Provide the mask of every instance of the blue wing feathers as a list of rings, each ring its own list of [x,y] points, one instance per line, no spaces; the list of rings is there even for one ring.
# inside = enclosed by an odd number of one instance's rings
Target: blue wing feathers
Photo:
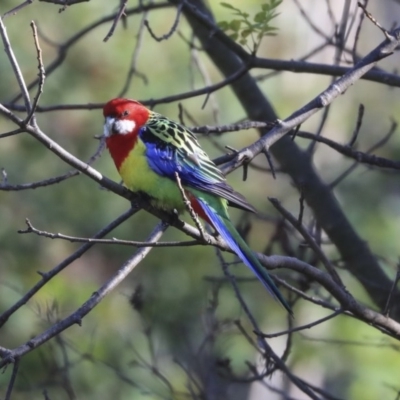
[[[214,174],[210,174],[208,170],[198,165],[191,159],[183,155],[173,147],[166,145],[160,146],[158,143],[146,142],[146,154],[149,165],[149,167],[159,175],[167,177],[172,180],[176,179],[175,174],[177,171],[183,185],[189,187],[219,196],[228,200],[231,205],[253,213],[257,211],[247,201],[242,195],[233,190],[233,188],[226,183],[222,175],[220,177]]]
[[[264,285],[271,295],[275,297],[275,295],[272,289],[259,273],[257,269],[253,265],[253,264],[244,253],[236,241],[228,230],[224,222],[219,215],[216,214],[208,204],[200,200],[198,200],[208,217],[212,222],[215,228],[221,236],[229,246],[237,255],[242,261],[246,265],[252,270],[257,277]]]
[[[162,148],[152,143],[146,143],[146,154],[150,167],[156,172],[161,175],[175,180],[175,173],[178,172],[183,184],[189,184],[199,182],[211,184],[219,182],[216,179],[205,174],[195,163],[190,160],[185,160],[181,157],[179,157],[177,152],[169,146]]]
[[[289,313],[292,314],[292,310],[271,279],[256,258],[251,249],[248,248],[244,241],[236,231],[238,239],[235,239],[229,230],[228,226],[230,226],[232,230],[236,230],[230,220],[225,219],[218,214],[204,201],[197,199],[206,214],[213,224],[214,227],[228,245],[241,260],[245,265],[249,267],[271,295],[282,304]]]

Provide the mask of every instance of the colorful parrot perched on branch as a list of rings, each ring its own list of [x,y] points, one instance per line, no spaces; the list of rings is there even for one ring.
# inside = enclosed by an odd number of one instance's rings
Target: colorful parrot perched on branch
[[[104,106],[103,113],[105,118],[104,133],[107,146],[126,187],[133,191],[147,194],[155,207],[169,211],[176,209],[179,213],[185,210],[184,197],[189,200],[192,210],[215,229],[233,251],[254,273],[272,295],[276,299],[291,313],[291,309],[253,252],[239,234],[230,219],[227,209],[228,205],[252,212],[256,212],[243,196],[233,190],[226,182],[221,172],[202,149],[193,133],[186,128],[147,108],[137,101],[127,99],[117,98],[110,101]]]

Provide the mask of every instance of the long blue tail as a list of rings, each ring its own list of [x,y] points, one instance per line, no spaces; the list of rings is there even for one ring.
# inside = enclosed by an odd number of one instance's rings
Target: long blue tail
[[[224,212],[225,216],[218,213],[205,201],[197,197],[199,203],[217,231],[230,247],[242,261],[246,265],[248,266],[262,283],[271,295],[282,304],[285,309],[293,316],[293,313],[290,307],[274,283],[264,267],[260,263],[254,253],[240,235],[232,223],[226,211]]]

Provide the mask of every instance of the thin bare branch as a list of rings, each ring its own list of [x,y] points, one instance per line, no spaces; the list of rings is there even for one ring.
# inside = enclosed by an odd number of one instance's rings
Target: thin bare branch
[[[125,14],[127,3],[128,0],[122,0],[121,3],[120,8],[117,14],[116,15],[112,25],[109,31],[106,36],[103,40],[103,42],[107,42],[111,37],[113,35],[117,25],[120,20]]]
[[[296,218],[282,206],[278,200],[274,198],[269,198],[269,200],[278,211],[282,214],[285,219],[289,221],[296,230],[301,234],[308,244],[316,254],[327,270],[332,277],[332,278],[340,287],[345,288],[339,276],[334,267],[320,247],[304,226],[300,224],[298,219]]]
[[[21,94],[24,100],[25,108],[29,114],[32,109],[29,93],[23,75],[16,58],[10,43],[5,25],[4,24],[2,18],[0,18],[0,33],[4,45],[5,51],[7,55],[21,91]]]
[[[385,315],[388,316],[390,308],[393,295],[393,294],[396,289],[398,283],[400,279],[400,262],[397,266],[397,269],[395,277],[393,281],[393,284],[388,296],[387,302],[383,311],[381,312]]]
[[[121,245],[136,247],[175,247],[180,246],[184,247],[188,246],[192,246],[201,244],[197,240],[187,241],[185,242],[181,241],[159,242],[147,242],[126,240],[116,239],[117,238],[108,239],[86,238],[66,235],[59,233],[53,233],[37,229],[32,224],[29,219],[26,219],[27,228],[23,230],[18,230],[18,233],[23,234],[27,234],[31,233],[35,234],[39,236],[46,237],[52,239],[59,239],[68,241],[74,243],[81,243]]]
[[[148,84],[148,80],[146,75],[142,73],[138,72],[137,67],[138,60],[143,41],[145,29],[144,31],[144,22],[148,14],[148,11],[144,11],[143,15],[141,18],[137,35],[137,39],[134,50],[132,56],[129,72],[128,73],[123,87],[121,91],[117,97],[124,97],[126,94],[131,84],[132,80],[135,75],[142,79],[145,84]]]
[[[149,20],[144,20],[144,24],[148,30],[152,38],[158,42],[169,39],[173,34],[176,30],[178,26],[183,5],[183,1],[178,5],[175,19],[171,28],[170,31],[163,35],[159,37],[155,35],[155,34],[152,30],[148,21]]]
[[[350,140],[348,144],[348,146],[353,147],[357,139],[361,128],[362,122],[364,115],[365,108],[363,104],[360,104],[359,107],[357,117],[357,122],[354,130]]]
[[[86,243],[76,251],[51,270],[45,273],[41,272],[41,280],[34,285],[20,300],[16,302],[7,310],[0,314],[0,327],[3,326],[10,316],[15,313],[18,309],[28,302],[44,285],[60,272],[74,261],[80,257],[92,247],[96,244],[94,243]],[[138,211],[138,209],[131,208],[131,209],[124,213],[92,237],[96,238],[102,238]]]
[[[34,40],[35,46],[37,53],[38,66],[39,74],[39,80],[37,93],[34,99],[32,104],[32,108],[26,118],[25,123],[28,124],[32,120],[32,125],[36,126],[35,110],[36,110],[40,97],[43,92],[44,83],[45,79],[45,71],[42,56],[42,51],[40,46],[37,32],[37,28],[33,20],[30,25],[32,29]]]
[[[385,37],[389,40],[391,40],[391,33],[384,28],[373,16],[372,14],[367,11],[366,6],[367,5],[360,3],[362,2],[358,2],[358,6],[362,9],[368,19],[376,26],[381,30]]]
[[[9,16],[14,15],[23,8],[33,3],[34,0],[27,0],[25,1],[4,14],[3,15],[2,17],[3,19]]]
[[[204,241],[207,242],[206,235],[205,231],[201,223],[197,214],[194,210],[189,199],[188,198],[186,193],[183,187],[182,186],[180,177],[178,173],[179,172],[175,172],[175,178],[182,197],[184,203],[186,208],[195,224],[201,234]]]
[[[288,330],[271,334],[266,334],[264,333],[254,332],[258,335],[260,335],[266,338],[273,338],[281,336],[311,328],[327,321],[334,318],[339,315],[343,314],[344,313],[342,309],[340,309],[327,316],[307,324],[292,328]]]
[[[5,397],[5,400],[10,400],[11,398],[12,391],[14,387],[18,372],[20,359],[19,357],[13,357],[13,366],[11,378],[8,385]],[[10,354],[6,355],[9,356],[10,356]]]
[[[308,386],[301,382],[297,376],[292,373],[281,359],[272,349],[266,340],[259,335],[260,339],[259,344],[263,351],[266,358],[270,358],[282,372],[284,372],[293,384],[299,388],[303,392],[308,395],[311,399],[318,400],[320,399],[308,388]],[[219,250],[217,250],[217,254],[220,260],[223,270],[224,274],[230,281],[233,287],[236,296],[244,312],[251,323],[255,332],[259,333],[261,331],[257,322],[249,308],[244,300],[235,280],[234,276],[232,276],[228,269],[228,267],[221,254]],[[266,359],[267,364],[269,359]],[[267,370],[271,370],[268,367]]]
[[[86,302],[70,315],[53,325],[48,329],[16,348],[10,351],[8,355],[0,361],[0,368],[14,362],[18,358],[30,352],[37,347],[46,342],[69,327],[75,324],[81,325],[83,318],[111,291],[126,278],[126,277],[143,259],[150,252],[151,248],[147,247],[139,250],[121,266],[119,270],[89,298]],[[159,223],[147,240],[150,242],[157,241],[168,227],[163,223]]]

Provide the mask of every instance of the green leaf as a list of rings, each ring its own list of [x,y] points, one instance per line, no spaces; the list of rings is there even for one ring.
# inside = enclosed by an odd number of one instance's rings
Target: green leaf
[[[236,31],[235,33],[228,35],[231,39],[235,41],[237,40],[239,35],[238,34]]]
[[[230,32],[229,37],[236,41],[240,40],[240,44],[244,44],[250,34],[257,35],[260,41],[263,36],[271,36],[275,35],[276,28],[269,26],[269,22],[279,14],[275,12],[276,7],[281,4],[282,0],[263,0],[266,2],[260,6],[262,11],[256,13],[252,20],[249,18],[249,14],[240,10],[240,9],[227,2],[220,2],[221,6],[231,10],[233,14],[236,18],[231,21],[222,21],[217,25],[225,32]]]
[[[226,31],[228,28],[229,30],[229,23],[226,21],[220,21],[219,23],[218,21],[218,25],[221,30]]]
[[[254,16],[254,21],[260,23],[265,21],[267,16],[265,15],[267,14],[263,11],[259,12]]]
[[[221,6],[232,10],[236,10],[231,4],[223,2],[220,3]]]
[[[272,10],[278,7],[282,2],[282,0],[270,0],[270,2],[269,4],[265,4],[261,7],[264,9],[265,8],[269,8],[267,9]]]
[[[270,35],[272,33],[276,34],[277,28],[268,26],[262,29],[260,33],[266,35]]]
[[[245,38],[250,35],[253,31],[250,29],[244,29],[243,31],[242,29],[241,36],[243,38]]]
[[[265,12],[270,12],[275,8],[277,7],[275,6],[274,2],[270,2],[269,4],[263,4],[261,7],[261,9]]]
[[[229,24],[229,28],[234,31],[236,32],[239,31],[241,24],[242,21],[240,20],[232,20]]]

